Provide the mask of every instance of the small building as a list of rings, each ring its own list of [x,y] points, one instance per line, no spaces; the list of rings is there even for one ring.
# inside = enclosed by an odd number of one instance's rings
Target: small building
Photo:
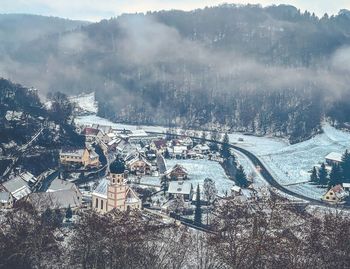
[[[192,150],[198,154],[206,155],[210,153],[210,149],[208,145],[204,144],[205,145],[199,144],[195,146]]]
[[[29,184],[31,184],[29,185],[33,184],[37,183],[38,179],[32,174],[29,172],[27,171],[22,173],[21,172],[20,177]]]
[[[188,178],[188,172],[182,165],[178,164],[177,164],[172,168],[167,170],[164,174],[165,177],[172,181],[184,180]]]
[[[3,184],[3,188],[9,193],[10,193],[13,198],[14,201],[17,201],[29,195],[31,192],[30,188],[27,182],[26,182],[19,176],[16,177],[11,179],[4,183]]]
[[[170,154],[172,158],[180,159],[184,159],[187,158],[187,152],[188,150],[186,146],[174,146],[172,151],[169,151]]]
[[[83,149],[62,149],[60,152],[60,162],[63,164],[75,164],[82,165],[85,167],[92,166],[90,167],[99,166],[100,163],[98,154],[93,150]]]
[[[332,152],[328,154],[325,158],[327,164],[331,166],[334,165],[340,165],[342,162],[342,154],[337,152]]]
[[[323,197],[322,200],[326,201],[327,202],[337,204],[346,202],[344,201],[348,195],[345,191],[341,185],[337,185],[335,186],[329,190],[327,192]]]
[[[13,198],[11,194],[7,191],[0,191],[0,209],[7,209],[12,208],[13,204]]]
[[[344,190],[345,191],[349,193],[350,193],[350,183],[343,183],[342,186]]]
[[[146,157],[141,153],[138,150],[136,154],[131,158],[127,159],[126,166],[129,171],[129,172],[133,173],[137,175],[151,175],[152,171],[152,165],[151,163],[147,161]]]
[[[163,139],[157,139],[159,140],[154,140],[150,145],[150,149],[153,150],[157,151],[159,153],[163,153],[167,147],[167,140]]]
[[[110,165],[110,172],[107,177],[102,179],[92,194],[92,208],[100,213],[105,213],[115,209],[122,211],[133,209],[142,209],[142,204],[141,200],[133,190],[125,182],[125,167],[124,162],[120,160],[117,160]]]
[[[183,198],[184,201],[188,201],[192,200],[193,192],[193,188],[191,183],[182,181],[173,181],[169,183],[168,193],[171,199],[176,197]]]
[[[74,183],[57,178],[53,180],[48,189],[47,192],[54,192],[66,190],[71,190],[75,192],[76,192],[77,198],[80,201],[82,201],[82,194],[79,189]]]
[[[90,143],[103,138],[104,134],[101,130],[95,128],[87,127],[83,130],[82,134],[85,136],[85,141]]]

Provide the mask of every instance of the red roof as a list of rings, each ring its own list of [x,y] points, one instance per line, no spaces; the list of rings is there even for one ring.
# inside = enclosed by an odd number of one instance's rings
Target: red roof
[[[157,149],[159,149],[163,147],[167,147],[166,146],[167,141],[163,139],[158,140],[154,141],[154,143]]]
[[[96,136],[98,134],[99,130],[94,128],[90,128],[88,127],[84,129],[83,134],[86,135],[91,135]]]

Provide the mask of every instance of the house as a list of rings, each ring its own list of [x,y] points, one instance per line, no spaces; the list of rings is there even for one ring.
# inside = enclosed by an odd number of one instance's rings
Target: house
[[[340,165],[342,162],[342,154],[337,152],[333,152],[329,153],[326,157],[325,156],[326,162],[329,166],[336,165]]]
[[[12,208],[13,204],[13,198],[11,194],[7,191],[0,191],[0,209],[7,209]]]
[[[179,144],[188,148],[192,148],[193,146],[193,140],[189,137],[185,136],[187,137],[184,137],[179,140]]]
[[[322,200],[326,201],[327,202],[337,204],[346,202],[344,200],[348,195],[344,190],[342,186],[341,185],[337,185],[335,186],[329,190],[327,192],[323,197]]]
[[[186,201],[190,201],[192,199],[193,193],[193,188],[191,183],[182,181],[173,181],[169,183],[168,193],[171,199],[177,197],[182,198]]]
[[[180,180],[184,180],[188,178],[188,172],[182,165],[178,164],[176,164],[173,168],[169,169],[166,172],[165,170],[164,176],[170,180],[175,181]]]
[[[11,179],[4,183],[3,184],[3,188],[9,193],[10,193],[13,198],[14,201],[17,201],[25,197],[31,193],[30,187],[29,187],[28,183],[23,180],[20,176],[19,176],[16,177]]]
[[[48,208],[53,209],[67,209],[69,206],[73,210],[80,208],[82,206],[82,202],[81,197],[79,197],[76,191],[72,189],[66,189],[52,192],[43,192],[33,193],[28,196],[28,201],[39,211],[44,211]]]
[[[142,205],[141,200],[133,190],[132,188],[128,186],[125,182],[125,167],[124,162],[120,160],[117,160],[110,165],[110,172],[107,177],[102,179],[92,194],[92,208],[100,213],[105,213],[115,209],[122,211],[133,209],[141,209]]]
[[[344,191],[345,191],[349,193],[350,193],[350,183],[344,183],[342,184]]]
[[[31,173],[26,171],[26,172],[21,173],[19,176],[30,185],[33,184],[37,183],[38,179],[32,174]]]
[[[60,152],[60,162],[63,164],[78,164],[82,165],[86,167],[91,166],[97,166],[100,164],[99,161],[99,156],[93,149],[87,150],[89,149],[62,149]]]
[[[85,141],[90,143],[103,138],[104,134],[101,130],[95,128],[87,127],[83,130],[82,134],[85,136]]]
[[[187,150],[188,150],[186,146],[174,146],[171,154],[171,151],[168,152],[170,153],[172,158],[181,159],[183,159],[187,157]]]
[[[79,189],[74,183],[57,178],[53,180],[48,189],[47,192],[54,192],[66,190],[71,190],[75,192],[76,192],[77,198],[80,201],[82,201],[82,194]]]
[[[236,200],[242,203],[247,202],[253,200],[253,198],[255,198],[257,194],[257,192],[255,189],[251,188],[242,188],[236,185],[234,185],[231,189],[231,196]]]
[[[158,152],[159,153],[163,153],[167,147],[167,141],[164,139],[157,139],[159,140],[154,140],[150,145],[150,149]]]
[[[206,155],[210,153],[210,149],[208,145],[204,144],[205,145],[199,144],[195,146],[192,150],[198,154]]]
[[[151,163],[147,161],[146,157],[140,152],[139,151],[135,151],[133,155],[128,156],[126,159],[126,164],[128,171],[137,175],[150,175],[152,171],[152,165]]]

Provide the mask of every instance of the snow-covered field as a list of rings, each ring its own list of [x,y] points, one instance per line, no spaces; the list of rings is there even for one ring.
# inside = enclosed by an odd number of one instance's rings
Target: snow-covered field
[[[86,94],[81,94],[77,96],[73,96],[69,97],[69,100],[74,103],[76,104],[76,106],[83,110],[87,112],[93,113],[97,113],[98,111],[98,104],[95,98],[95,94],[93,91],[92,93]]]
[[[309,179],[309,172],[313,166],[317,165],[325,161],[325,157],[328,153],[333,152],[343,153],[346,149],[350,149],[350,133],[344,132],[336,129],[325,123],[323,127],[324,133],[316,136],[309,140],[294,145],[290,145],[287,140],[271,137],[259,137],[235,133],[229,134],[230,142],[235,144],[250,151],[259,157],[279,183],[289,188],[294,191],[313,198],[319,198],[326,191],[308,183]],[[95,123],[103,125],[109,125],[118,129],[128,129],[133,130],[142,128],[147,131],[165,132],[167,128],[156,126],[138,126],[122,124],[117,124],[103,118],[94,115],[78,117],[74,120],[79,124],[91,125]],[[203,160],[183,160],[177,162],[184,162],[184,167],[194,165],[192,168],[200,170],[193,175],[195,179],[203,176],[202,181],[208,176],[201,175],[200,169],[204,168],[204,171],[213,170],[212,176],[213,180],[216,175],[224,175],[224,177],[220,176],[219,183],[226,176],[220,165],[216,163]],[[239,153],[237,156],[239,162],[244,168],[248,174],[254,171],[254,167],[246,157]],[[262,185],[266,184],[262,178],[257,176],[255,182]],[[190,162],[208,162],[207,165],[197,166]],[[221,169],[222,173],[216,173]],[[229,189],[224,186],[224,190]]]
[[[224,170],[218,162],[211,161],[202,159],[200,160],[182,160],[173,159],[169,160],[166,160],[166,165],[168,169],[172,167],[177,164],[180,164],[186,168],[189,174],[189,178],[188,182],[192,183],[194,189],[199,183],[201,190],[205,179],[210,178],[214,180],[216,187],[218,191],[218,195],[223,196],[226,194],[230,194],[230,190],[235,183],[229,179],[226,175]]]
[[[325,161],[325,156],[331,152],[337,152],[341,153],[350,148],[350,133],[344,132],[336,129],[325,123],[323,127],[324,133],[316,136],[309,140],[294,145],[290,145],[285,141],[273,138],[248,136],[233,134],[230,135],[230,141],[235,143],[239,146],[252,152],[260,158],[278,181],[283,185],[294,191],[308,196],[314,198],[320,198],[325,191],[313,185],[306,183],[309,179],[309,172],[313,166],[318,165]],[[238,141],[239,137],[244,138],[243,142]]]
[[[80,116],[75,118],[74,120],[77,125],[90,125],[97,124],[101,125],[110,126],[115,129],[122,129],[133,130],[142,129],[146,131],[152,132],[165,132],[166,128],[165,127],[157,126],[141,126],[131,125],[125,124],[115,123],[107,119],[100,117],[96,115],[90,115],[86,116]]]

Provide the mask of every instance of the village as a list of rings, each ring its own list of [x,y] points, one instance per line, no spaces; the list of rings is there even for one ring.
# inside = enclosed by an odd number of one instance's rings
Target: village
[[[225,166],[225,160],[230,156],[223,156],[220,146],[206,139],[208,135],[204,131],[200,138],[191,138],[184,132],[178,135],[167,133],[147,132],[142,129],[118,129],[113,126],[94,124],[80,124],[75,124],[76,130],[85,138],[85,148],[63,148],[58,152],[59,167],[55,170],[50,170],[42,176],[37,178],[27,171],[18,171],[11,175],[10,179],[1,185],[0,200],[0,208],[5,210],[12,208],[17,201],[24,200],[33,204],[37,210],[42,212],[47,209],[74,212],[81,209],[87,210],[91,209],[102,214],[115,209],[123,211],[134,209],[142,209],[146,214],[168,219],[168,217],[183,218],[187,221],[194,222],[196,207],[201,207],[201,212],[207,213],[205,217],[201,214],[201,220],[196,222],[209,224],[210,220],[209,212],[214,205],[227,197],[232,197],[244,203],[263,193],[268,193],[267,188],[258,187],[254,183],[255,173],[247,175],[242,171],[247,184],[239,184]],[[346,183],[334,186],[324,193],[323,200],[332,204],[340,204],[345,203],[349,196],[349,184]],[[325,157],[326,168],[330,173],[332,166],[342,164],[342,154],[332,152]],[[234,173],[240,165],[236,159],[235,164],[232,168]],[[235,152],[230,151],[230,155],[235,159]],[[218,137],[218,142],[224,138]],[[243,142],[243,137],[238,139]]]
[[[0,200],[0,208],[4,210],[12,208],[17,201],[28,201],[40,212],[47,210],[57,210],[73,212],[80,210],[93,210],[102,214],[115,209],[123,211],[134,209],[143,209],[146,214],[162,218],[186,216],[188,221],[194,221],[196,207],[201,206],[201,211],[207,213],[205,221],[203,216],[199,223],[209,222],[209,212],[212,206],[219,200],[232,195],[244,201],[253,197],[257,193],[252,184],[244,188],[237,186],[231,177],[227,175],[222,165],[224,160],[219,147],[208,142],[204,139],[192,139],[184,134],[179,136],[157,133],[149,133],[141,129],[134,130],[122,129],[115,129],[109,126],[95,124],[91,125],[76,125],[76,131],[85,137],[85,148],[62,148],[59,152],[59,165],[56,170],[50,170],[39,178],[26,171],[16,170],[7,181],[1,185]],[[252,182],[253,178],[248,179]]]

